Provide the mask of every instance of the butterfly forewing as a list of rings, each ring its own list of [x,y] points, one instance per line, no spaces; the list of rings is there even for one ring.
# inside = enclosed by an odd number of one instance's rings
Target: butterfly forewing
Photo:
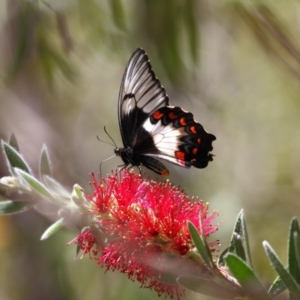
[[[168,105],[168,98],[164,89],[161,85],[159,80],[155,76],[154,72],[152,71],[148,56],[146,54],[143,49],[137,49],[133,54],[129,61],[124,73],[119,95],[119,103],[118,107],[119,123],[124,146],[130,146],[138,129],[144,122],[148,118],[149,114],[161,107]]]

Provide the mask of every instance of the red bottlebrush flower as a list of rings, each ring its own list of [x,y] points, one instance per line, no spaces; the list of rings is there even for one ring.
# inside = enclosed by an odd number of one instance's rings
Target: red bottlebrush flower
[[[191,202],[190,198],[178,188],[173,186],[168,182],[162,183],[144,179],[137,173],[125,171],[98,181],[92,176],[93,193],[86,196],[89,203],[88,209],[91,216],[91,224],[90,229],[83,232],[74,240],[82,250],[84,254],[88,253],[108,270],[118,270],[122,273],[126,273],[129,279],[139,281],[142,287],[153,289],[160,295],[165,294],[179,299],[184,293],[184,289],[177,284],[176,278],[181,275],[198,275],[209,274],[204,264],[200,264],[191,258],[194,245],[187,227],[187,221],[192,222],[197,229],[207,237],[218,229],[212,223],[217,215],[216,211],[208,214],[208,205],[201,201]],[[212,252],[217,244],[217,240],[209,245]]]

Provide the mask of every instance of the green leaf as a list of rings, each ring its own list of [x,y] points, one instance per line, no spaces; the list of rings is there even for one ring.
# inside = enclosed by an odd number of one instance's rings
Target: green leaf
[[[244,260],[249,266],[253,266],[252,265],[250,250],[249,241],[246,224],[244,217],[243,211],[242,209],[237,218],[232,236],[230,244],[228,251],[234,253]]]
[[[47,228],[47,230],[42,234],[44,235],[42,235],[40,240],[45,240],[47,239],[62,228],[63,226],[64,218],[62,218],[58,220],[57,221]]]
[[[2,140],[1,143],[2,148],[4,152],[5,158],[7,162],[11,175],[15,175],[14,172],[14,168],[16,168],[20,169],[29,174],[30,173],[31,173],[30,169],[28,165],[24,159],[18,151],[13,148],[13,147]]]
[[[40,165],[39,169],[41,178],[43,178],[44,175],[48,175],[51,176],[51,163],[47,147],[45,146],[47,145],[43,145],[41,153],[40,161]]]
[[[294,238],[295,250],[295,254],[297,266],[297,267],[299,271],[300,265],[300,236],[298,232],[294,232],[293,236]],[[299,285],[299,279],[300,281],[299,274],[298,276],[294,276],[294,277],[296,280]]]
[[[284,267],[277,255],[268,242],[264,241],[263,246],[272,266],[277,272],[284,284],[290,292],[300,297],[300,288],[297,283]]]
[[[299,253],[297,249],[298,248],[297,243],[297,237],[299,237],[300,231],[298,222],[296,218],[293,218],[290,225],[288,241],[288,270],[290,274],[291,274],[298,284],[299,284],[300,280],[300,270],[299,257]]]
[[[286,287],[279,276],[275,279],[275,280],[270,287],[268,292],[271,297],[273,298],[277,296],[282,293],[282,292],[286,290]]]
[[[11,214],[23,212],[33,207],[34,203],[30,202],[21,201],[3,200],[5,201],[0,201],[0,215],[9,214]]]
[[[18,142],[17,141],[16,137],[14,133],[12,133],[12,134],[9,141],[9,145],[13,147],[15,150],[19,152]]]
[[[53,178],[49,176],[45,175],[47,176],[43,176],[44,182],[44,183],[51,191],[64,198],[70,198],[71,193],[67,190],[57,181]]]
[[[227,265],[229,269],[232,274],[249,295],[253,296],[255,300],[256,299],[263,299],[261,300],[271,299],[269,296],[253,270],[241,259],[233,253],[228,253],[225,259]]]
[[[234,232],[232,240],[235,252],[236,255],[240,258],[246,262],[246,254],[244,249],[242,237],[238,234]]]
[[[196,228],[192,223],[188,221],[188,225],[189,231],[191,235],[193,241],[201,257],[208,267],[213,270],[213,263],[210,251],[208,250],[207,252],[207,245],[206,247],[205,242],[203,239],[198,233],[197,229]]]
[[[220,267],[224,267],[226,266],[225,259],[226,256],[228,252],[229,254],[229,248],[226,248],[219,256],[217,263],[217,265],[220,269]]]
[[[40,182],[32,176],[24,171],[17,168],[14,169],[18,176],[20,177],[26,181],[34,191],[49,199],[52,199],[53,197],[50,191]]]
[[[204,294],[211,297],[215,297],[221,299],[232,299],[240,295],[235,292],[235,291],[228,289],[223,286],[216,283],[208,279],[203,278],[194,276],[190,276],[182,275],[184,276],[179,276],[177,279],[178,284],[182,285],[185,288],[193,291],[199,293]]]

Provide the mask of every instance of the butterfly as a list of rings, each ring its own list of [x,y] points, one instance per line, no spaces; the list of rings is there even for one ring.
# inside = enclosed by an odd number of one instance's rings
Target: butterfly
[[[199,168],[205,168],[208,164],[208,162],[213,160],[213,155],[209,153],[213,149],[212,143],[217,137],[205,131],[202,125],[196,122],[193,117],[192,113],[186,111],[179,107],[169,106],[169,99],[164,88],[156,77],[153,71],[147,55],[143,49],[139,48],[132,55],[125,70],[120,88],[118,104],[118,114],[120,130],[124,147],[115,149],[115,155],[120,156],[124,163],[123,167],[134,166],[138,167],[140,171],[142,165],[160,175],[169,175],[169,170],[156,158],[161,159],[186,168],[194,167]]]

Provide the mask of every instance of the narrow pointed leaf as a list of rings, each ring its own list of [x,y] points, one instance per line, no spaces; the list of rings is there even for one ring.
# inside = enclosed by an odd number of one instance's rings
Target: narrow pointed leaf
[[[52,191],[58,195],[59,195],[64,198],[70,198],[70,195],[71,193],[57,181],[53,178],[49,176],[45,175],[47,176],[42,177],[44,178],[44,184]]]
[[[15,175],[14,172],[14,168],[17,168],[22,170],[27,173],[31,173],[30,169],[28,165],[24,159],[19,152],[10,145],[3,141],[1,141],[1,145],[4,152],[4,153],[11,175]]]
[[[230,244],[228,251],[236,254],[245,261],[248,265],[252,266],[251,257],[250,252],[249,241],[246,224],[244,217],[243,211],[242,209],[237,218],[232,236]]]
[[[234,254],[228,253],[225,259],[227,265],[229,269],[232,274],[249,295],[250,295],[256,299],[265,299],[263,300],[271,299],[261,283],[255,273],[244,261]]]
[[[232,240],[234,247],[235,250],[235,254],[240,258],[246,262],[246,256],[243,244],[242,237],[238,234],[235,232],[234,232]]]
[[[241,212],[240,212],[237,218],[232,235],[230,243],[228,250],[230,252],[235,253],[235,248],[234,243],[235,245],[234,241],[235,235],[236,234],[240,235],[242,231],[241,228],[242,227],[241,222]]]
[[[0,215],[11,214],[13,214],[23,212],[33,207],[34,203],[31,202],[31,203],[23,201],[17,201],[7,200],[3,200],[5,201],[0,201]]]
[[[217,262],[217,266],[220,267],[224,267],[226,266],[225,259],[226,256],[228,252],[229,254],[229,248],[226,248],[219,256],[219,258]]]
[[[296,233],[296,238],[300,233],[299,226],[298,222],[296,218],[293,218],[290,225],[288,243],[288,267],[289,273],[293,276],[295,280],[299,283],[300,279],[299,255],[299,252],[297,252],[297,246],[295,243],[295,236],[294,236]]]
[[[199,253],[203,260],[209,268],[213,270],[213,263],[211,258],[211,254],[207,252],[207,249],[205,244],[203,240],[198,233],[198,232],[194,225],[190,222],[188,222],[188,228],[194,243]]]
[[[232,299],[235,297],[240,296],[233,290],[231,290],[224,287],[210,280],[199,277],[193,276],[188,276],[184,275],[177,278],[177,282],[185,288],[195,292],[203,294],[211,297],[215,297],[221,299]]]
[[[15,168],[15,172],[28,183],[33,190],[38,193],[47,198],[52,199],[52,195],[50,191],[40,182],[32,176],[22,170]]]
[[[296,260],[298,271],[300,268],[300,236],[298,232],[294,232],[293,238],[294,236],[295,253]],[[299,285],[299,279],[300,281],[299,274],[298,276],[294,276],[294,277],[296,280]]]
[[[41,237],[41,240],[45,240],[47,239],[62,228],[63,226],[64,218],[62,218],[58,220],[57,221],[47,228],[47,229],[43,234]]]
[[[263,246],[272,266],[277,272],[281,279],[284,284],[290,292],[300,297],[300,288],[296,282],[293,278],[284,267],[277,255],[268,242],[264,241]]]
[[[47,147],[45,146],[47,145],[43,145],[41,153],[40,164],[40,169],[39,167],[40,173],[41,178],[46,175],[51,176],[51,163]]]
[[[200,230],[199,235],[200,233],[200,237],[205,247],[206,251],[207,254],[212,266],[214,265],[212,254],[209,246],[205,235],[203,229],[202,219],[200,216],[199,220]]]
[[[250,246],[249,239],[246,222],[244,217],[244,213],[243,210],[241,210],[240,215],[241,215],[243,235],[244,239],[244,247],[246,260],[247,264],[253,268],[252,263],[251,255],[250,250]]]
[[[19,148],[18,143],[16,137],[14,133],[12,133],[12,134],[9,141],[9,145],[13,147],[15,150],[19,152]]]
[[[286,290],[286,287],[279,276],[275,279],[275,280],[270,287],[268,292],[271,297],[273,298],[277,296],[282,293],[282,292]]]

